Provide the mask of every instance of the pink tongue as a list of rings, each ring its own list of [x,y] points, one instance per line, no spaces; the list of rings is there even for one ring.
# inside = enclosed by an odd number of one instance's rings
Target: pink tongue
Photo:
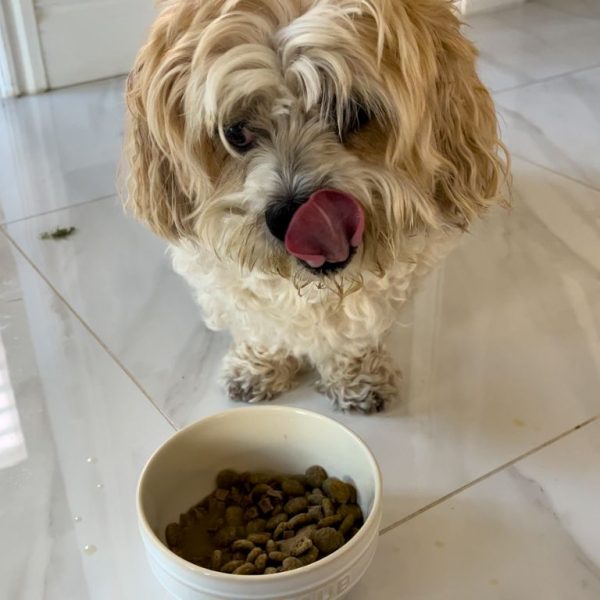
[[[290,223],[285,236],[285,247],[290,254],[304,261],[314,268],[318,268],[327,263],[340,263],[349,259],[351,248],[360,246],[364,231],[364,212],[359,203],[352,196],[337,190],[319,190],[310,197],[308,201],[297,210]]]

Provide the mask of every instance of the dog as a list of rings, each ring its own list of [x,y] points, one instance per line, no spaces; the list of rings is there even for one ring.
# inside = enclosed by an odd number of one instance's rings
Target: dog
[[[386,335],[397,319],[399,310],[423,276],[444,258],[470,224],[501,199],[509,161],[499,138],[494,104],[475,71],[476,49],[461,35],[459,19],[450,0],[171,0],[163,3],[145,46],[140,51],[127,82],[127,204],[136,216],[170,243],[174,268],[190,283],[209,329],[230,331],[234,344],[224,360],[223,376],[230,399],[252,403],[266,401],[292,388],[299,371],[310,365],[320,373],[318,386],[338,409],[369,413],[379,411],[398,396],[400,372],[385,348]]]

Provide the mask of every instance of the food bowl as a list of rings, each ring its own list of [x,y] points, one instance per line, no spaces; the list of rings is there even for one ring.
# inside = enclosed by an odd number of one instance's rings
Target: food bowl
[[[163,586],[176,598],[185,600],[332,600],[344,597],[365,573],[375,554],[381,517],[381,477],[377,463],[367,446],[351,431],[334,420],[309,411],[286,407],[263,406],[232,409],[193,423],[173,436],[155,452],[144,468],[138,485],[137,504],[139,527],[152,570]],[[366,522],[351,540],[335,552],[310,565],[291,571],[267,575],[232,575],[209,570],[185,561],[167,547],[164,535],[167,526],[214,489],[216,473],[226,468],[242,471],[269,471],[285,473],[300,473],[313,464],[322,465],[330,475],[355,484],[359,500]]]

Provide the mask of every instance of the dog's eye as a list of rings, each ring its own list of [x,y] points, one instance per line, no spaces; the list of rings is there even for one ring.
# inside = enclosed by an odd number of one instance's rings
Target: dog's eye
[[[347,127],[347,133],[353,133],[357,132],[369,123],[371,116],[368,110],[363,106],[359,104],[353,107],[353,110],[350,111],[350,116]]]
[[[256,138],[255,134],[251,131],[246,122],[239,122],[232,125],[225,130],[225,138],[230,145],[241,152],[245,152],[251,149],[254,145]]]

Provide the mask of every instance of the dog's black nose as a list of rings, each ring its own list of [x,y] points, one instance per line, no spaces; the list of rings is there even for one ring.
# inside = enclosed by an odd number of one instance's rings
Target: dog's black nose
[[[280,240],[284,241],[287,230],[294,215],[297,210],[308,198],[305,196],[282,196],[271,201],[265,213],[265,219],[268,228],[273,235]]]

